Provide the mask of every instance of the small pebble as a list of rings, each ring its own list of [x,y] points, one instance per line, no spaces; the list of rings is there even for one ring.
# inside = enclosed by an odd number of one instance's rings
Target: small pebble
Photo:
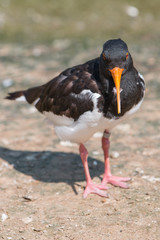
[[[3,87],[7,88],[13,85],[13,80],[11,79],[6,79],[2,81],[2,83]]]
[[[26,224],[27,224],[33,221],[32,217],[25,217],[27,218],[23,218],[22,221]]]
[[[102,203],[106,203],[106,199],[102,199],[101,202]]]
[[[3,222],[7,220],[8,219],[8,215],[4,213],[2,213],[1,218],[2,223]]]
[[[41,232],[41,229],[37,229],[33,228],[33,231],[37,232]]]
[[[134,176],[138,175],[142,176],[144,173],[144,171],[142,169],[138,168],[137,167],[133,173]]]
[[[60,145],[63,146],[69,147],[78,146],[76,144],[72,143],[69,141],[60,141]]]
[[[99,155],[99,152],[97,151],[93,151],[92,154],[95,155]]]
[[[142,178],[148,181],[153,183],[160,182],[160,178],[154,177],[155,176],[150,176],[144,175],[146,176],[142,176]]]
[[[48,224],[47,228],[48,227],[53,227],[53,224]]]
[[[9,145],[10,142],[6,139],[3,139],[1,140],[4,145]]]
[[[10,168],[10,165],[6,162],[2,162],[2,164],[0,166],[0,171],[1,171],[6,168]]]
[[[117,159],[120,155],[118,152],[111,152],[110,155],[111,158]]]
[[[96,166],[98,165],[98,163],[95,159],[95,161],[93,161],[93,165]]]
[[[137,8],[133,6],[128,6],[126,9],[127,16],[128,15],[131,17],[137,17],[139,15],[139,11],[138,8]]]
[[[27,201],[32,201],[32,197],[28,196],[23,196],[23,199]]]

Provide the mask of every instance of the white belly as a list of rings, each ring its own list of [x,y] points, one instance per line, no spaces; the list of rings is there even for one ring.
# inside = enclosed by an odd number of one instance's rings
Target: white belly
[[[107,130],[109,131],[116,125],[120,122],[127,118],[133,113],[138,110],[142,102],[142,101],[129,111],[122,117],[119,119],[108,119],[103,116],[103,113],[99,112],[97,106],[97,100],[100,96],[100,95],[96,93],[92,93],[89,89],[84,92],[89,91],[92,96],[94,107],[93,111],[88,111],[82,114],[77,121],[74,121],[74,119],[66,117],[67,116],[58,116],[50,112],[43,112],[46,117],[50,120],[54,126],[56,135],[63,141],[69,141],[80,144],[85,142],[90,138],[97,132],[104,132],[102,131]]]
[[[76,143],[83,143],[85,142],[95,134],[93,133],[99,132],[103,132],[106,128],[109,132],[117,123],[117,122],[122,121],[122,119],[114,120],[110,120],[104,117],[103,117],[102,113],[96,112],[96,114],[94,109],[91,113],[91,111],[86,112],[76,121],[75,122],[72,118],[68,118],[64,116],[58,116],[59,120],[59,122],[57,123],[63,122],[63,125],[57,124],[53,123],[55,130],[56,135],[62,140],[65,141],[70,141]],[[53,119],[54,118],[54,114],[46,112],[45,113],[46,117],[48,118],[47,114],[48,115],[52,114]],[[58,120],[56,115],[56,121]],[[51,120],[50,116],[49,117],[50,121]],[[66,124],[65,122],[66,119]]]

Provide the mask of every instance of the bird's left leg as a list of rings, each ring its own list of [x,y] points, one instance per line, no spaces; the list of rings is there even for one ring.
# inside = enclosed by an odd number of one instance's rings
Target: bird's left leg
[[[80,144],[79,148],[80,154],[84,169],[86,180],[86,186],[83,194],[83,198],[86,198],[89,194],[93,193],[91,194],[96,194],[103,197],[108,197],[107,193],[101,190],[104,190],[109,189],[105,186],[100,186],[96,184],[93,183],[89,172],[88,161],[87,162],[88,157],[88,153],[87,150],[83,144]]]
[[[105,130],[102,138],[102,146],[104,153],[105,165],[105,169],[103,179],[101,185],[106,185],[106,183],[109,183],[115,186],[118,186],[122,188],[128,188],[128,185],[123,182],[125,182],[130,180],[130,178],[119,177],[117,176],[113,176],[111,173],[109,161],[109,150],[110,144],[109,140],[110,134],[109,132]]]

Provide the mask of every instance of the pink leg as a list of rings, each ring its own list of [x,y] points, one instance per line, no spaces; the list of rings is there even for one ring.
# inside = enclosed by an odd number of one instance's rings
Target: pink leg
[[[83,194],[83,198],[85,198],[89,195],[87,194],[96,194],[102,197],[108,197],[107,193],[101,190],[105,190],[108,188],[105,186],[97,185],[92,182],[91,177],[89,172],[88,161],[87,163],[88,154],[87,150],[83,144],[80,144],[79,149],[81,158],[84,168],[85,175],[86,179],[86,185],[85,190]]]
[[[111,173],[109,161],[109,148],[110,144],[109,139],[110,133],[106,131],[104,131],[104,134],[102,138],[102,147],[104,152],[105,164],[105,170],[103,178],[101,185],[106,185],[106,183],[109,183],[115,186],[118,186],[122,188],[128,188],[128,185],[123,182],[125,182],[130,180],[130,178],[126,178],[122,177],[113,176]]]

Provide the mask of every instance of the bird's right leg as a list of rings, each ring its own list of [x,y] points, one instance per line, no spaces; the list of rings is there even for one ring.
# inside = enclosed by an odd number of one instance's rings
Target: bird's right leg
[[[112,175],[110,168],[109,159],[109,148],[110,144],[109,139],[110,133],[108,131],[104,131],[104,134],[102,138],[102,147],[104,152],[105,164],[105,170],[102,182],[101,184],[102,186],[107,184],[108,183],[113,184],[111,185],[117,186],[123,188],[128,188],[128,185],[123,182],[126,182],[132,180],[129,178],[124,177],[120,177]]]
[[[90,194],[96,194],[102,197],[108,197],[107,193],[101,190],[106,190],[107,188],[107,187],[99,185],[94,184],[92,181],[89,171],[88,163],[87,158],[88,160],[88,154],[87,150],[83,144],[80,144],[79,148],[80,154],[84,169],[86,180],[86,186],[83,194],[83,198],[85,198]]]

